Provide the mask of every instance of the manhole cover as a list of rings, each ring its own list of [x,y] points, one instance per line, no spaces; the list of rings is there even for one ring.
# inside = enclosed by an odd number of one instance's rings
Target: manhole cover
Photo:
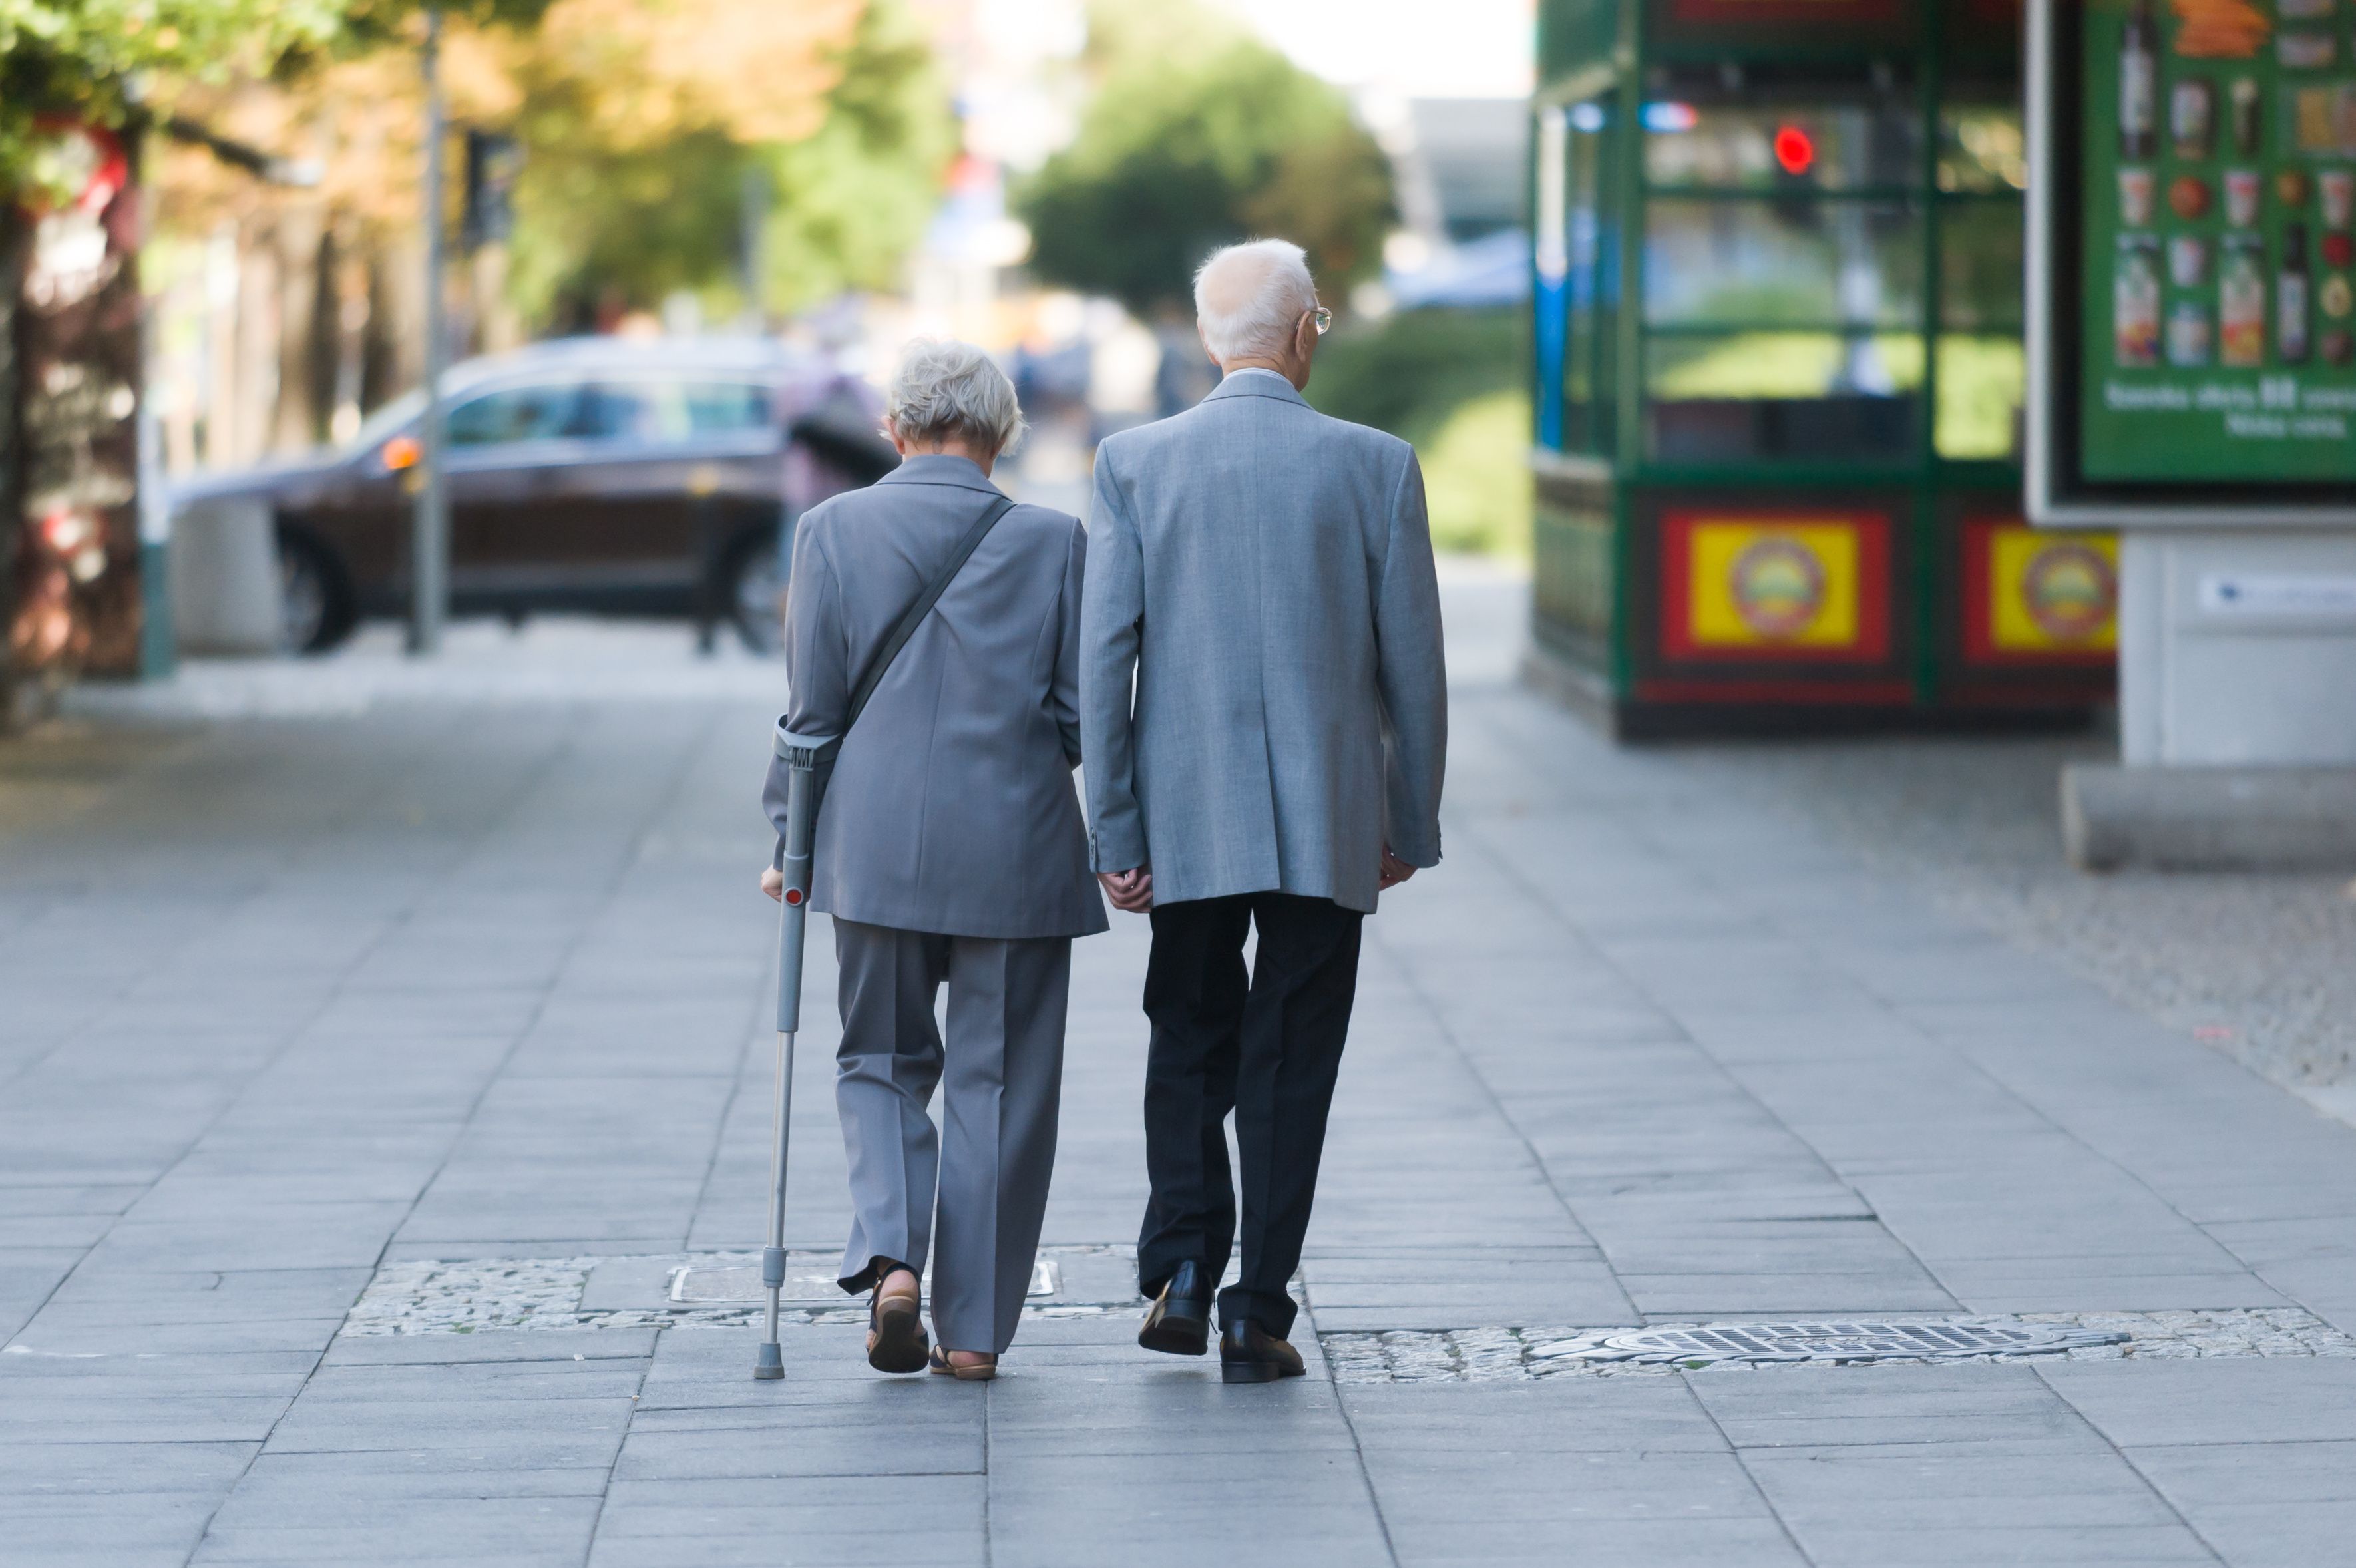
[[[2126,1333],[2058,1324],[1965,1320],[1937,1322],[1794,1322],[1659,1327],[1585,1335],[1532,1350],[1532,1359],[1660,1365],[1719,1363],[1865,1362],[1886,1359],[1936,1359],[2055,1353],[2127,1341]]]

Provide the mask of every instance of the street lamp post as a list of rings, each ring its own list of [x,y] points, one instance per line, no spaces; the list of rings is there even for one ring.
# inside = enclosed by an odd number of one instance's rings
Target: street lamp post
[[[426,399],[419,431],[421,481],[415,494],[412,544],[412,612],[408,645],[412,654],[430,654],[439,650],[447,607],[449,523],[444,466],[442,384],[446,349],[444,278],[443,194],[445,113],[439,73],[440,15],[429,9],[422,57],[426,112],[423,204],[424,243],[424,385]]]

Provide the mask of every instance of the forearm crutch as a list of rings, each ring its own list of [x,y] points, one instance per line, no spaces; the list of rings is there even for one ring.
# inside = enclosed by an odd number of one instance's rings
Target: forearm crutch
[[[783,838],[777,977],[776,1062],[774,1104],[773,1174],[767,1242],[763,1253],[762,1273],[766,1300],[765,1337],[757,1351],[755,1380],[771,1380],[783,1378],[779,1333],[780,1294],[786,1282],[785,1213],[791,1094],[811,874],[817,766],[830,739],[797,736],[780,725],[775,734],[774,749],[787,774],[787,804]]]

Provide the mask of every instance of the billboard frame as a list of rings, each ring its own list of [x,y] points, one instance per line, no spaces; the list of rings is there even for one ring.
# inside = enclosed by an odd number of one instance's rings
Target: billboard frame
[[[2089,481],[2081,471],[2077,424],[2083,391],[2083,228],[2061,215],[2085,211],[2082,154],[2083,72],[2075,25],[2083,15],[2084,0],[2028,0],[2024,28],[2024,97],[2029,177],[2026,206],[2026,349],[2024,509],[2032,526],[2055,528],[2300,529],[2356,527],[2356,499],[2333,505],[2323,497],[2356,497],[2356,481]]]

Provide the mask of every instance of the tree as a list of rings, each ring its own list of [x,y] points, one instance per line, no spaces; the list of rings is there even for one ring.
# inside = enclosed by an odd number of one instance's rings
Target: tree
[[[1186,300],[1192,271],[1211,248],[1253,235],[1286,237],[1303,246],[1320,280],[1336,293],[1376,269],[1381,239],[1395,219],[1389,165],[1373,138],[1355,122],[1343,95],[1264,44],[1210,24],[1198,33],[1181,30],[1168,10],[1157,11],[1149,35],[1132,43],[1120,34],[1122,24],[1108,6],[1095,16],[1101,80],[1073,142],[1017,192],[1017,209],[1033,231],[1033,273],[1044,281],[1117,298],[1141,317]]]
[[[528,316],[547,317],[565,300],[588,301],[610,294],[644,306],[678,289],[734,294],[744,176],[756,171],[774,188],[766,233],[766,304],[789,309],[852,287],[886,285],[930,216],[956,137],[947,93],[926,41],[896,0],[777,5],[774,0],[694,0],[706,12],[699,43],[728,37],[738,58],[702,80],[664,74],[659,41],[617,48],[601,26],[573,30],[575,8],[604,8],[616,0],[561,0],[540,36],[511,62],[526,160],[517,194],[515,295]],[[751,59],[755,43],[769,46],[766,62]],[[645,12],[670,27],[677,14]]]

